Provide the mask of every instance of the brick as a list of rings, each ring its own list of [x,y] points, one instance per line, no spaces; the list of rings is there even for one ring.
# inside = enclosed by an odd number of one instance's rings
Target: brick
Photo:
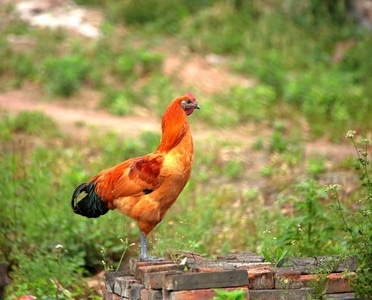
[[[285,290],[281,289],[277,290],[272,289],[270,290],[249,290],[249,294],[251,299],[258,300],[306,300],[311,299],[311,289],[307,288],[302,288],[300,289],[291,289]]]
[[[259,266],[271,266],[271,263],[259,262],[254,263],[252,262],[230,261],[196,261],[194,262],[188,262],[187,265],[188,266],[190,270],[198,272],[216,272],[230,270],[246,270]]]
[[[303,285],[301,281],[301,275],[300,271],[294,270],[291,268],[277,268],[276,270],[276,274],[274,275],[275,289],[299,289],[303,287]]]
[[[108,272],[105,274],[105,278],[106,288],[108,291],[113,292],[114,288],[115,280],[117,277],[130,276],[130,275],[120,271],[121,272]]]
[[[183,270],[184,268],[184,266],[175,264],[165,264],[159,265],[161,264],[157,265],[153,265],[143,266],[139,267],[135,276],[137,279],[143,282],[145,274],[149,273],[160,272],[172,271]]]
[[[260,256],[254,253],[248,252],[244,252],[246,253],[234,253],[222,255],[218,255],[217,258],[218,261],[224,261],[243,262],[250,262],[248,263],[255,262],[262,262],[264,261],[264,257],[262,256]]]
[[[332,300],[352,300],[356,299],[354,293],[341,293],[339,294],[327,294],[327,299]]]
[[[103,294],[103,295],[102,299],[105,300],[123,300],[124,298],[120,296],[106,290],[105,290]]]
[[[344,274],[342,273],[333,273],[328,276],[329,278],[328,282],[327,283],[327,292],[328,294],[337,293],[345,293],[352,292],[352,288],[350,285],[350,281],[352,281],[355,277],[355,273],[350,273],[350,274],[346,279]],[[316,284],[317,279],[317,275],[303,275],[301,276],[301,280],[304,286],[308,287],[312,287],[313,284]]]
[[[202,264],[203,265],[195,266],[191,266],[190,270],[191,269],[194,272],[202,273],[205,272],[218,272],[225,271],[226,269],[225,267],[219,266],[210,265]]]
[[[138,258],[131,258],[129,261],[129,265],[130,273],[133,275],[135,275],[140,267],[152,266],[168,264],[173,264],[173,261],[167,259],[155,261],[142,262],[137,259]]]
[[[162,291],[158,290],[146,289],[142,289],[141,292],[141,300],[163,300],[163,295]]]
[[[114,291],[113,292],[118,295],[124,297],[129,298],[130,294],[130,290],[133,284],[135,284],[139,282],[132,276],[122,276],[124,277],[119,277],[115,279],[114,287]]]
[[[143,284],[140,284],[136,283],[132,285],[129,292],[129,299],[132,300],[141,300],[141,291],[145,288]]]
[[[199,289],[199,290],[177,291],[171,292],[168,297],[163,299],[170,300],[210,300],[214,297],[217,296],[216,292],[212,289]],[[224,288],[220,290],[224,290],[229,291],[240,290],[245,290],[245,299],[250,300],[249,295],[248,288],[246,287],[238,287],[234,288]]]
[[[296,257],[290,258],[285,258],[280,262],[281,264],[288,263],[292,266],[290,267],[304,274],[314,274],[314,270],[318,269],[328,262],[333,261],[339,261],[339,256],[317,256],[315,257],[310,257],[300,258]],[[348,271],[356,271],[357,265],[356,257],[352,256],[345,259],[337,266],[331,271],[334,273],[338,273]]]
[[[172,290],[174,290],[173,280],[173,276],[176,274],[169,273],[165,273],[162,278],[163,284],[162,289],[167,291]],[[178,274],[182,274],[182,272],[178,272],[180,273],[175,273]]]
[[[173,286],[174,290],[191,290],[195,289],[216,288],[229,287],[244,286],[248,286],[248,280],[247,271],[243,270],[237,270],[235,271],[214,272],[200,273],[185,273],[181,275],[173,275]]]
[[[169,275],[182,274],[182,272],[180,271],[166,271],[162,272],[158,272],[148,273],[144,274],[144,284],[146,289],[163,289],[163,284],[165,276],[165,275]]]
[[[274,273],[271,268],[264,267],[261,267],[257,268],[253,268],[248,270],[248,288],[250,289],[261,290],[272,289],[275,287],[274,278]]]
[[[329,279],[327,293],[340,293],[351,292],[353,291],[350,285],[350,281],[351,281],[355,278],[355,274],[346,278],[344,274],[342,273],[333,273],[329,275]]]
[[[112,292],[111,292],[106,289],[106,290],[103,291],[102,299],[105,300],[113,300],[112,294],[113,296]]]
[[[162,289],[163,283],[163,276],[165,272],[152,272],[154,273],[150,273],[144,274],[144,284],[146,289]]]

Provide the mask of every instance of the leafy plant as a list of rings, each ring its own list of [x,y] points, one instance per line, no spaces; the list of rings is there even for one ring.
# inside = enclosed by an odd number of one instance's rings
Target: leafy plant
[[[279,201],[287,204],[292,203],[295,210],[293,214],[285,217],[286,219],[282,224],[280,231],[277,235],[277,241],[279,245],[287,245],[291,251],[291,255],[310,256],[324,254],[332,254],[338,251],[342,247],[342,243],[336,242],[335,237],[339,223],[331,213],[325,213],[326,208],[329,212],[323,201],[327,196],[322,187],[313,180],[307,180],[297,185],[296,191],[300,196],[289,196],[289,198],[285,197]]]
[[[62,57],[53,57],[46,59],[43,66],[43,70],[42,81],[53,95],[58,96],[69,97],[73,95],[80,87],[83,81],[87,76],[90,69],[90,63],[86,59],[86,58],[80,55],[72,55],[66,55]]]
[[[105,92],[105,93],[99,105],[109,110],[112,114],[119,115],[127,115],[131,113],[132,111],[132,103],[133,101],[132,96],[130,91],[124,91],[118,90],[110,89]]]
[[[325,163],[325,159],[321,157],[318,157],[314,158],[310,158],[308,164],[307,168],[306,168],[309,174],[315,178],[317,178],[320,174],[324,172],[326,168]]]
[[[315,279],[310,282],[310,286],[312,289],[312,299],[319,300],[328,299],[325,296],[327,292],[328,285],[329,279],[329,275],[344,261],[345,257],[339,256],[335,256],[331,257],[328,257],[322,261],[319,265],[312,270],[312,273],[315,274]]]
[[[129,243],[128,238],[124,240],[123,238],[120,238],[120,241],[123,246],[122,254],[121,255],[117,266],[115,270],[117,272],[118,272],[122,264],[124,257],[126,254],[129,248],[135,245],[135,243]],[[112,271],[115,269],[113,267],[108,261],[106,249],[103,246],[101,249],[102,259],[102,263],[105,271],[108,272]]]
[[[372,144],[371,140],[364,138],[360,143],[362,148],[359,148],[358,144],[355,139],[356,132],[351,130],[347,133],[347,137],[351,140],[357,155],[357,162],[355,166],[360,174],[361,187],[360,188],[360,198],[356,201],[357,209],[354,213],[347,212],[342,204],[338,191],[340,187],[335,183],[324,188],[334,202],[334,207],[343,225],[343,228],[347,235],[347,241],[352,254],[356,255],[358,262],[357,276],[353,286],[357,295],[368,298],[372,293],[372,221],[371,217],[372,197],[371,160],[369,156],[369,148]]]
[[[12,130],[16,132],[23,132],[28,134],[41,136],[46,137],[58,137],[60,134],[58,128],[56,124],[50,117],[46,116],[43,112],[39,111],[23,111],[18,114],[12,121]]]
[[[218,296],[213,297],[213,300],[244,300],[245,298],[245,294],[246,294],[245,290],[239,290],[239,289],[231,291],[227,291],[218,289],[214,289]]]
[[[267,250],[262,250],[262,253],[266,261],[270,262],[275,267],[284,259],[288,252],[288,249],[281,248],[276,246],[274,250],[265,249]]]

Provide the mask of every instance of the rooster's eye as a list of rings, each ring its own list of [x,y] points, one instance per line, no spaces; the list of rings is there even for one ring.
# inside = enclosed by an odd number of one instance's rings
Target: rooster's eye
[[[187,104],[191,104],[192,102],[189,98],[186,102]]]

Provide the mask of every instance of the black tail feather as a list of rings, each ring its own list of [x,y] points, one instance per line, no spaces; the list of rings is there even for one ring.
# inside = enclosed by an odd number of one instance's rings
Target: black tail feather
[[[96,218],[107,213],[109,209],[106,203],[95,193],[94,188],[94,182],[89,183],[84,183],[78,186],[75,190],[72,196],[71,203],[72,208],[75,213],[90,218]],[[86,194],[80,201],[76,202],[79,195],[85,191]]]

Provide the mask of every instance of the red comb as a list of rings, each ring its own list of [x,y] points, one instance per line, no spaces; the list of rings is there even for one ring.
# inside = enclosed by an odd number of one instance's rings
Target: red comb
[[[188,96],[193,100],[195,100],[195,96],[190,92],[186,92],[185,95]]]

